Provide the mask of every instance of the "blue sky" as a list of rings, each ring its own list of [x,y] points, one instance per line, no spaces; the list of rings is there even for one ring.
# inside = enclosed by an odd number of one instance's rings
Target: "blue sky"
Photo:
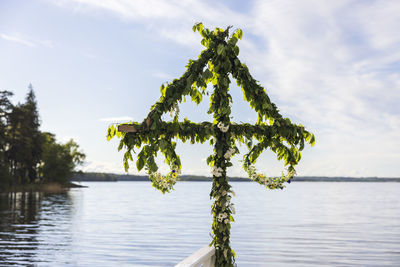
[[[29,83],[33,84],[37,97],[42,124],[41,129],[55,133],[60,141],[75,139],[88,157],[82,170],[123,173],[122,154],[117,152],[117,141],[107,142],[105,137],[108,124],[129,120],[142,121],[160,94],[159,89],[161,83],[177,78],[184,72],[188,60],[196,58],[202,49],[199,35],[191,30],[193,24],[201,21],[208,28],[232,26],[243,29],[244,35],[239,44],[241,61],[247,64],[252,74],[266,89],[272,101],[277,104],[283,114],[316,134],[317,142],[314,147],[305,149],[298,170],[298,175],[355,176],[375,176],[400,177],[400,143],[400,36],[397,29],[400,24],[400,1],[377,1],[222,1],[110,0],[0,0],[0,90],[14,91],[13,103],[23,101]],[[205,159],[213,150],[209,145],[178,144],[178,149],[183,165],[183,173],[210,175]],[[234,100],[233,115],[237,122],[256,122],[256,116],[244,101],[239,89],[233,84],[230,90]],[[198,106],[188,102],[181,105],[181,118],[187,117],[193,121],[211,120],[206,111],[209,103],[205,100]],[[257,167],[269,175],[279,175],[284,166],[267,150],[258,161]],[[230,175],[245,176],[236,157]],[[161,171],[166,169],[160,157]],[[130,173],[138,173],[132,167]]]

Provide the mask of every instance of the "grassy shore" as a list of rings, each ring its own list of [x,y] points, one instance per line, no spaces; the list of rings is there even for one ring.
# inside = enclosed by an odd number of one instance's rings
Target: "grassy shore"
[[[18,185],[7,187],[0,187],[0,193],[19,192],[37,192],[56,193],[60,193],[68,191],[70,188],[74,188],[87,187],[73,183],[69,183],[65,185],[64,185],[57,183],[45,183],[43,184],[32,184]]]

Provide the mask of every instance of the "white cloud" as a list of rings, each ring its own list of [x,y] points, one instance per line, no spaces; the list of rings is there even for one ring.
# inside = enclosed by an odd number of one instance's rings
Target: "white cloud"
[[[171,0],[138,0],[134,1],[126,0],[105,0],[101,1],[91,0],[77,0],[69,1],[47,0],[57,5],[71,8],[78,12],[91,12],[95,9],[111,12],[121,18],[136,21],[142,21],[147,19],[152,21],[157,20],[161,20],[168,24],[172,22],[181,21],[183,23],[200,17],[209,20],[218,20],[222,21],[221,13],[242,17],[243,16],[232,11],[221,4],[213,2],[190,0],[185,1]]]
[[[128,116],[122,116],[118,117],[113,117],[101,118],[100,121],[107,122],[116,122],[114,123],[124,122],[133,121],[134,119],[132,117]]]
[[[4,40],[17,43],[26,46],[34,48],[39,46],[43,47],[52,48],[54,47],[53,42],[49,40],[35,40],[25,35],[19,34],[21,33],[8,34],[0,33],[0,38],[4,39]]]
[[[117,0],[113,1],[75,0],[62,3],[79,11],[91,12],[100,10],[109,12],[124,20],[137,23],[149,30],[181,45],[198,48],[199,37],[191,32],[191,25],[198,21],[203,21],[207,27],[217,26],[224,27],[230,24],[244,28],[244,39],[238,44],[241,48],[240,59],[248,65],[255,78],[265,86],[271,98],[285,115],[305,125],[317,134],[317,146],[306,154],[316,161],[305,161],[305,166],[301,168],[308,174],[354,175],[363,176],[384,174],[385,170],[393,175],[400,175],[395,165],[384,163],[400,161],[400,155],[397,149],[400,145],[400,111],[398,107],[400,100],[400,76],[399,72],[400,56],[400,37],[398,33],[400,1],[363,1],[357,2],[344,0],[332,1],[305,0],[300,2],[292,1],[255,1],[252,9],[246,15],[217,3],[205,1],[171,1],[163,0],[137,1]],[[169,78],[165,73],[160,72],[153,74],[159,78]],[[117,118],[106,118],[111,122]]]
[[[397,122],[400,116],[399,108],[394,108],[400,100],[400,77],[397,70],[389,68],[391,63],[400,62],[399,48],[400,40],[395,26],[400,24],[398,16],[390,16],[393,12],[388,10],[399,10],[400,6],[396,1],[385,1],[385,6],[362,4],[358,6],[349,6],[349,1],[336,1],[329,4],[316,1],[306,1],[296,4],[290,1],[270,2],[258,1],[254,10],[254,32],[258,32],[269,46],[267,51],[245,51],[245,57],[250,59],[249,67],[256,66],[256,75],[261,78],[262,84],[269,84],[270,92],[282,111],[290,117],[295,116],[317,134],[317,147],[324,151],[323,158],[319,159],[312,172],[334,172],[321,163],[325,161],[335,167],[335,174],[371,175],[373,171],[367,166],[384,166],[380,159],[384,155],[390,154],[392,159],[400,160],[400,156],[396,149],[400,144],[396,136],[400,136],[400,129]],[[375,24],[371,18],[373,13],[379,22]],[[357,40],[351,31],[357,31]],[[344,25],[343,21],[350,21]]]
[[[245,25],[245,16],[239,13],[233,11],[222,4],[214,2],[191,0],[184,1],[172,0],[137,0],[133,1],[127,0],[105,0],[101,1],[93,0],[77,0],[69,1],[47,0],[60,6],[70,8],[76,12],[85,13],[107,12],[112,14],[125,21],[129,21],[139,23],[149,31],[163,37],[188,47],[199,46],[200,37],[192,32],[191,26],[198,22],[202,22],[211,27],[217,26],[222,27],[226,27],[229,25]]]
[[[32,42],[27,40],[23,37],[20,35],[14,35],[4,34],[0,34],[0,37],[5,40],[7,41],[14,42],[30,47],[36,47],[36,44]]]

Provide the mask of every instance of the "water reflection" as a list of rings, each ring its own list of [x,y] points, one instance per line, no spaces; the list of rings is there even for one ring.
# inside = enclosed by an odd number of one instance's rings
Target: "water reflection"
[[[0,263],[10,265],[20,265],[35,262],[35,263],[42,262],[38,257],[38,250],[42,250],[44,243],[47,250],[57,250],[57,246],[49,246],[49,244],[57,244],[60,234],[64,240],[60,244],[68,245],[68,236],[70,233],[64,229],[60,232],[60,226],[54,223],[60,221],[70,221],[71,210],[72,202],[68,193],[54,194],[39,192],[20,192],[15,193],[0,194]],[[49,237],[54,240],[43,240],[44,236]],[[44,231],[48,234],[43,235]]]

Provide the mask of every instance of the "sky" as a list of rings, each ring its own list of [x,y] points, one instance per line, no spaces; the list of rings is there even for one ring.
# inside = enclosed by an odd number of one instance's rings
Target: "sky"
[[[263,85],[271,99],[279,108],[283,116],[303,125],[316,136],[316,145],[303,151],[297,172],[301,176],[400,177],[400,37],[398,30],[400,23],[400,0],[357,1],[344,0],[330,1],[308,0],[297,1],[281,0],[246,1],[232,0],[216,1],[173,0],[0,0],[0,89],[14,92],[13,103],[23,102],[31,82],[37,97],[42,131],[54,132],[61,143],[73,138],[88,157],[81,170],[119,173],[123,173],[122,152],[117,152],[118,140],[106,141],[106,130],[111,123],[143,120],[159,97],[161,84],[182,76],[189,59],[196,59],[203,49],[200,34],[192,32],[192,26],[199,21],[209,28],[232,26],[243,30],[243,39],[239,41],[241,61],[247,64],[252,75]],[[185,144],[178,142],[177,151],[181,158],[183,174],[211,175],[205,160],[212,150],[209,144]],[[256,123],[257,115],[244,100],[240,89],[232,82],[230,89],[233,99],[232,114],[236,122]],[[212,119],[206,112],[209,102],[206,98],[199,106],[189,100],[180,106],[181,116],[199,122]],[[269,149],[263,153],[255,166],[267,175],[279,175],[284,166]],[[240,163],[241,156],[235,156],[228,174],[232,176],[245,176]],[[160,156],[159,168],[166,173],[167,167]],[[134,163],[128,173],[137,174]],[[239,150],[246,153],[245,146]]]

